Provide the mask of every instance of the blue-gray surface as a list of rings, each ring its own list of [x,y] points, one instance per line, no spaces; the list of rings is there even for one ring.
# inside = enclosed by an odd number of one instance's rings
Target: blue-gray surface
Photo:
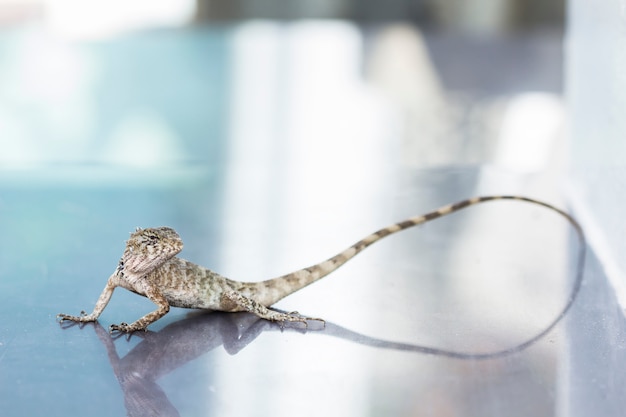
[[[379,298],[400,291],[388,304],[371,294],[372,299],[358,300],[353,293],[327,294],[311,289],[309,299],[332,297],[334,307],[312,311],[329,319],[326,329],[283,330],[248,315],[206,314],[187,316],[184,310],[176,310],[152,327],[154,331],[139,337],[112,339],[105,329],[108,323],[131,320],[152,307],[143,299],[119,289],[102,318],[102,325],[63,328],[55,322],[55,314],[91,308],[123,247],[124,231],[139,225],[170,224],[180,229],[189,249],[183,255],[208,265],[221,265],[215,255],[221,224],[219,213],[211,213],[213,186],[209,180],[183,191],[173,188],[73,189],[2,189],[2,264],[0,286],[3,296],[0,341],[0,407],[5,415],[229,415],[246,412],[258,415],[297,413],[309,416],[323,411],[329,415],[437,415],[445,409],[455,415],[558,415],[559,408],[571,403],[573,415],[602,399],[609,415],[618,415],[617,403],[624,389],[619,376],[610,371],[623,362],[623,318],[607,290],[601,271],[591,258],[582,290],[565,322],[523,351],[490,359],[462,359],[406,350],[406,345],[387,345],[342,328],[356,328],[360,334],[445,349],[487,353],[509,348],[530,338],[552,321],[572,287],[548,296],[559,307],[540,316],[536,326],[522,326],[509,334],[489,318],[479,324],[460,316],[453,288],[437,287],[440,305],[427,310],[432,317],[418,317],[408,304],[423,302],[436,283],[429,275],[443,280],[437,266],[445,262],[458,229],[445,224],[422,229],[423,238],[407,242],[412,246],[367,265],[373,271],[360,277],[347,265],[344,275],[327,279],[347,280],[349,285],[375,286],[377,281],[391,279],[410,282],[409,289],[397,284],[378,293]],[[484,253],[476,262],[488,263],[491,257]],[[502,280],[516,271],[499,271]],[[502,313],[492,309],[487,315],[496,316]],[[526,296],[542,290],[526,289]],[[198,195],[208,196],[206,202],[199,202]],[[524,227],[536,226],[530,218]],[[504,294],[515,302],[514,292]]]

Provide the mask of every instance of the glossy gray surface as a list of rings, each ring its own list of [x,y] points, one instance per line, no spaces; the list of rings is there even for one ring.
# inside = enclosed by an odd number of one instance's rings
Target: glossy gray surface
[[[112,339],[100,325],[64,328],[55,322],[54,314],[91,308],[122,250],[126,225],[115,225],[116,210],[123,210],[127,219],[142,217],[142,225],[169,224],[179,228],[188,247],[182,255],[220,270],[220,259],[215,256],[216,236],[230,233],[218,214],[205,218],[206,229],[195,228],[201,221],[179,215],[190,199],[211,194],[210,180],[181,194],[174,189],[97,190],[73,189],[4,191],[2,216],[22,219],[21,230],[2,235],[2,327],[0,351],[1,408],[9,415],[123,415],[125,411],[132,415],[262,415],[313,414],[344,415],[438,415],[445,410],[452,415],[502,415],[554,415],[564,385],[559,363],[569,360],[564,322],[521,352],[488,359],[452,358],[436,353],[410,352],[409,344],[462,352],[487,354],[517,346],[542,331],[566,304],[574,274],[545,274],[558,248],[544,246],[545,257],[520,263],[527,253],[501,249],[510,244],[543,245],[532,240],[553,222],[562,230],[566,222],[540,209],[506,204],[481,207],[380,243],[335,274],[281,303],[281,307],[327,318],[326,329],[283,329],[245,314],[204,314],[191,316],[177,308],[140,337]],[[514,219],[525,230],[520,241],[505,230],[486,229],[484,236],[499,238],[477,252],[470,249],[481,241],[461,232],[483,210]],[[144,299],[119,289],[100,320],[103,327],[113,322],[133,320],[152,306]],[[412,175],[412,181],[423,184],[406,203],[432,192],[427,183],[447,184],[470,181],[473,171],[450,170]],[[471,264],[481,265],[482,272],[443,267],[455,256],[454,249],[471,253]],[[323,231],[327,255],[350,243],[343,232]],[[293,241],[297,256],[316,261],[307,251],[310,234]],[[263,261],[248,253],[238,261],[245,265]],[[137,202],[130,207],[118,208],[114,202],[132,198]],[[143,211],[157,200],[161,214]],[[586,274],[587,288],[601,276]],[[276,263],[270,268],[282,273],[289,266]],[[579,323],[574,329],[588,329],[594,323]],[[199,211],[210,213],[212,202]],[[573,310],[586,308],[575,302]],[[314,227],[324,231],[322,221]],[[566,284],[553,285],[564,278]]]

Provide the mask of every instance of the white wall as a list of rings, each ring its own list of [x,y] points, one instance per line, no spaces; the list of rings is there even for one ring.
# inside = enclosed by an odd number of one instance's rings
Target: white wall
[[[624,307],[626,282],[626,220],[622,200],[626,195],[626,0],[571,0],[569,4],[566,52],[566,91],[569,108],[574,193],[578,202],[577,212],[584,222],[588,236],[616,289],[618,297]]]

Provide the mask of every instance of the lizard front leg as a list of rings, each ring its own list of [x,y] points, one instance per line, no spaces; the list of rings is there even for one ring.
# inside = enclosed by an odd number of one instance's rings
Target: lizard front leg
[[[159,319],[169,312],[170,306],[165,297],[158,289],[151,287],[146,292],[145,296],[158,306],[157,310],[151,312],[145,315],[131,324],[121,323],[119,325],[113,324],[108,328],[111,333],[115,331],[128,333],[140,330],[146,330],[147,326]]]
[[[228,304],[235,304],[243,310],[254,314],[262,318],[267,320],[279,322],[283,324],[286,322],[302,322],[307,328],[308,324],[307,321],[320,321],[324,323],[326,322],[322,319],[302,316],[295,312],[289,313],[285,313],[272,310],[252,299],[236,291],[225,291],[223,297]]]
[[[110,300],[115,288],[117,285],[114,279],[114,274],[108,280],[106,285],[95,305],[93,312],[87,315],[83,310],[79,316],[75,316],[63,314],[58,314],[57,317],[61,322],[66,321],[71,321],[81,323],[96,321]]]

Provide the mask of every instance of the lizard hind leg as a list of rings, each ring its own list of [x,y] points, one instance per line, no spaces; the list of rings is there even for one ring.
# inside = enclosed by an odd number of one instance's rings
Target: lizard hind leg
[[[243,311],[252,313],[266,320],[278,322],[283,326],[285,322],[296,322],[303,323],[306,329],[308,326],[308,321],[318,321],[325,323],[324,319],[302,316],[296,312],[286,313],[270,309],[262,304],[236,291],[228,291],[224,293],[224,297],[230,302],[238,306]]]

